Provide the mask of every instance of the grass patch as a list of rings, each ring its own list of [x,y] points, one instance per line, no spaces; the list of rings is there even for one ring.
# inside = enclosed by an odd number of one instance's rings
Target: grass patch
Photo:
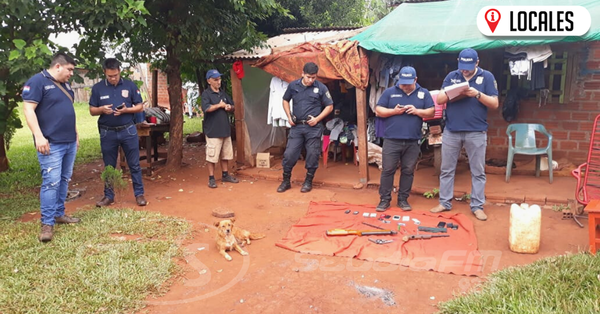
[[[42,313],[46,314],[79,313],[118,313],[131,312],[142,307],[144,299],[149,295],[159,295],[165,292],[164,282],[179,269],[172,258],[183,255],[179,245],[190,232],[191,226],[185,220],[165,216],[155,213],[122,209],[96,209],[75,214],[83,219],[81,224],[66,226],[62,225],[55,227],[55,236],[52,242],[43,244],[38,241],[39,223],[17,223],[0,221],[0,259],[0,313]],[[136,235],[130,240],[118,239],[119,235]]]
[[[187,116],[184,116],[183,133],[184,136],[196,132],[202,132],[203,130],[203,118],[199,117],[196,117],[191,119]]]
[[[18,193],[10,194],[0,194],[0,221],[10,221],[19,219],[24,213],[33,212],[39,212],[40,209],[39,194],[33,190],[31,191],[22,191]],[[2,230],[1,226],[0,230]]]
[[[41,184],[41,175],[35,147],[33,143],[33,137],[26,123],[22,108],[19,106],[19,115],[24,127],[17,130],[13,138],[10,149],[7,153],[11,166],[10,170],[0,174],[0,220],[16,219],[26,212],[39,211],[39,198],[37,189]],[[84,103],[75,103],[74,106],[76,114],[80,145],[75,163],[78,164],[90,162],[101,158],[99,135],[97,127],[97,121],[98,117],[94,117],[89,114],[89,105]]]
[[[27,125],[23,112],[22,107],[19,107],[19,115],[24,126],[16,131],[12,141],[10,149],[7,153],[10,163],[11,169],[6,172],[0,173],[0,184],[1,190],[9,192],[33,188],[41,185],[41,176],[35,147],[33,143],[33,137]],[[97,121],[98,117],[94,117],[89,114],[89,105],[84,103],[74,103],[77,120],[77,128],[80,140],[80,147],[77,154],[76,163],[86,163],[101,157],[99,135],[97,127]]]
[[[11,162],[11,169],[0,174],[0,220],[16,219],[25,213],[39,210],[39,198],[37,189],[41,184],[41,175],[36,150],[33,143],[33,137],[26,123],[22,107],[18,107],[19,115],[24,126],[16,131],[11,144],[11,148],[7,153],[8,157]],[[77,128],[79,135],[80,145],[75,163],[76,165],[91,162],[101,158],[101,153],[99,135],[97,127],[97,121],[98,117],[94,117],[89,114],[89,105],[85,103],[74,103],[77,120]],[[184,117],[184,135],[202,131],[202,118],[197,117],[192,119]]]
[[[567,255],[545,258],[527,266],[509,268],[490,275],[488,279],[475,291],[438,305],[442,313],[522,313],[535,314],[572,313],[600,313],[600,255],[595,256],[585,253]]]

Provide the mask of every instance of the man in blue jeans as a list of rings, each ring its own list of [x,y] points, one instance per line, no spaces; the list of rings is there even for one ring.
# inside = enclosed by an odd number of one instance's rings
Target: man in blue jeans
[[[376,209],[379,213],[385,211],[390,207],[391,195],[394,177],[399,161],[401,166],[397,203],[398,207],[404,211],[413,210],[407,200],[412,187],[414,176],[414,171],[420,152],[419,140],[423,137],[422,126],[424,117],[430,117],[434,115],[434,103],[429,91],[417,84],[416,69],[407,65],[400,70],[398,84],[385,90],[378,101],[375,109],[377,116],[383,119],[384,129],[383,139],[382,162],[383,167],[381,175],[379,192],[380,196],[380,202]]]
[[[120,78],[120,62],[114,58],[108,58],[102,63],[106,79],[97,83],[93,86],[89,104],[89,111],[92,116],[100,116],[98,120],[98,126],[100,134],[100,141],[102,154],[105,167],[109,166],[116,167],[119,147],[122,147],[130,170],[137,206],[145,206],[147,203],[144,197],[144,188],[142,178],[142,173],[139,161],[139,143],[135,121],[135,114],[143,111],[143,102],[138,88],[132,81]],[[105,182],[104,197],[95,205],[100,208],[114,203],[114,191],[110,185]]]
[[[457,100],[448,102],[450,97],[444,92],[439,92],[436,103],[447,103],[446,110],[446,124],[443,135],[442,144],[442,158],[440,178],[440,190],[439,194],[440,204],[430,210],[433,214],[450,210],[452,206],[451,201],[453,197],[455,171],[460,152],[463,146],[467,152],[472,180],[470,207],[476,218],[483,221],[487,220],[487,216],[483,210],[485,199],[484,191],[486,182],[485,167],[485,158],[487,142],[487,131],[488,127],[487,116],[488,109],[498,109],[498,93],[496,80],[492,73],[478,67],[479,61],[477,51],[468,48],[461,51],[458,58],[458,69],[449,73],[443,82],[442,89],[448,86],[465,82],[469,82],[469,88],[461,93]]]
[[[81,219],[65,216],[65,202],[68,190],[68,184],[71,178],[75,159],[79,143],[76,127],[76,117],[73,105],[74,94],[68,82],[76,65],[75,60],[63,53],[57,53],[53,57],[49,68],[31,77],[24,85],[22,96],[24,104],[24,113],[29,127],[33,135],[41,170],[42,182],[40,193],[41,229],[39,240],[43,242],[52,241],[55,223],[63,224],[68,223],[78,223]]]

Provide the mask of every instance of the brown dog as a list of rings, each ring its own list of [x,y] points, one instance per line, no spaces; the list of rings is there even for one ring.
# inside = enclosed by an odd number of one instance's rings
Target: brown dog
[[[239,240],[244,244],[251,244],[250,240],[260,239],[266,236],[263,234],[254,234],[234,226],[235,219],[233,218],[219,221],[214,223],[217,228],[217,234],[216,243],[220,254],[224,256],[227,260],[232,261],[231,256],[226,252],[233,249],[237,251],[242,255],[248,255],[248,253],[243,250],[238,243]]]

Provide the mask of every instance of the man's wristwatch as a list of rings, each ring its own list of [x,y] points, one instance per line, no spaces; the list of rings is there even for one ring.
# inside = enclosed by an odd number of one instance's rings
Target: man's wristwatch
[[[475,96],[476,99],[480,99],[481,95],[481,92],[477,92],[479,93]]]

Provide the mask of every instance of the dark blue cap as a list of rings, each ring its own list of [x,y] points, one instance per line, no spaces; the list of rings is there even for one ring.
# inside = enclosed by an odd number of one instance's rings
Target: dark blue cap
[[[215,69],[210,69],[212,70],[207,71],[206,75],[206,79],[213,78],[217,78],[223,75],[219,72],[219,71]]]
[[[468,48],[461,51],[458,58],[458,69],[460,70],[464,70],[471,71],[475,69],[476,64],[478,60],[478,55],[476,51],[470,48]]]
[[[400,70],[399,75],[399,79],[398,84],[405,85],[409,85],[414,83],[417,76],[416,74],[416,70],[412,67],[408,66],[405,66]]]

